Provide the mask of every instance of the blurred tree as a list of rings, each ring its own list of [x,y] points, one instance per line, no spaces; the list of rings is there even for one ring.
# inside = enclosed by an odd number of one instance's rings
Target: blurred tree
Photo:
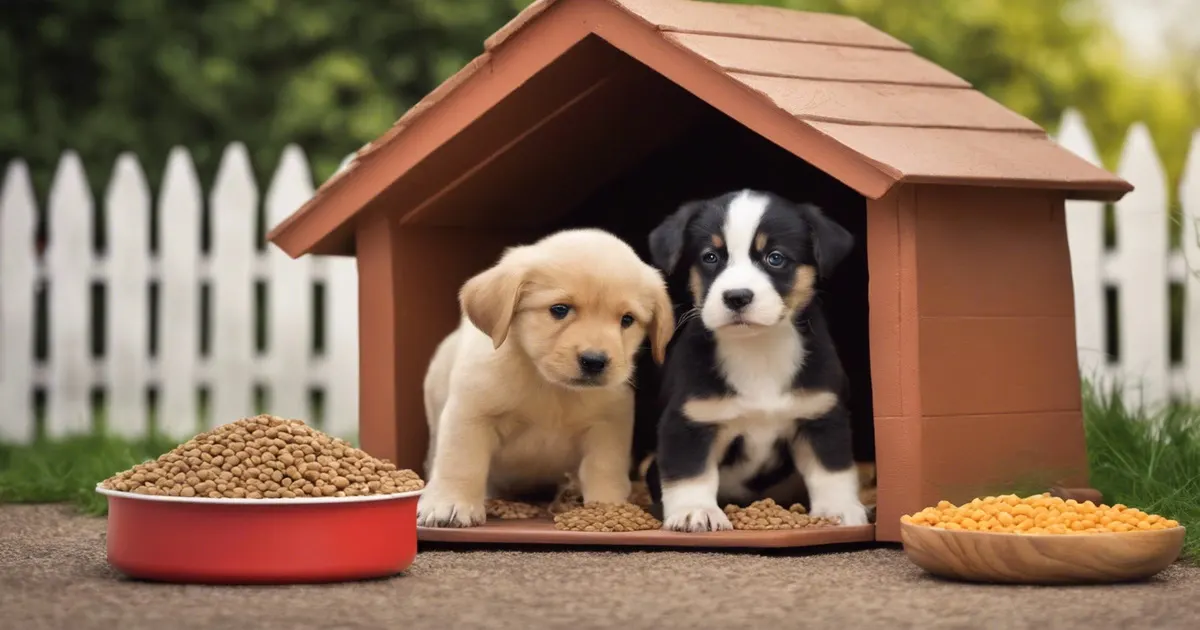
[[[318,182],[329,175],[343,157],[386,129],[402,112],[480,51],[483,40],[531,0],[191,0],[112,0],[103,3],[68,0],[8,0],[0,4],[0,164],[20,155],[30,161],[42,194],[62,150],[73,147],[82,153],[99,194],[117,153],[134,150],[156,186],[169,147],[183,144],[192,150],[205,181],[211,178],[224,145],[232,141],[246,142],[264,184],[284,144],[297,141],[313,159]],[[985,93],[1052,129],[1068,105],[1083,110],[1108,165],[1112,168],[1127,126],[1135,120],[1146,120],[1164,152],[1170,173],[1178,174],[1198,107],[1196,96],[1162,75],[1140,77],[1125,72],[1121,45],[1104,20],[1096,0],[722,0],[853,14],[913,45],[916,52],[962,76]]]
[[[111,0],[105,3],[70,0],[7,0],[0,4],[0,165],[18,156],[29,161],[43,196],[61,151],[72,147],[82,154],[98,195],[116,156],[127,149],[139,155],[153,185],[157,185],[169,149],[176,144],[190,148],[205,181],[211,180],[224,146],[240,140],[250,149],[260,180],[265,183],[285,143],[298,142],[314,161],[318,182],[331,174],[342,158],[382,132],[407,108],[481,50],[483,39],[517,12],[529,0],[342,0],[334,3],[321,0]]]

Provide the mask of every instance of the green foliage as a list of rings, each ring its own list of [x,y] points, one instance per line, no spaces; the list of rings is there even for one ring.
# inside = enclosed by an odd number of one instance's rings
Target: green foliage
[[[190,148],[206,183],[211,181],[224,146],[233,141],[246,142],[263,184],[287,142],[299,143],[314,161],[317,181],[330,175],[342,158],[386,130],[405,110],[481,50],[483,39],[517,12],[525,0],[342,0],[334,3],[321,0],[115,0],[94,3],[70,0],[17,0],[0,6],[0,165],[21,156],[30,162],[43,196],[61,151],[72,147],[82,154],[97,192],[103,191],[113,161],[121,151],[132,151],[141,158],[153,185],[157,185],[169,149],[176,144]]]
[[[1127,407],[1118,390],[1098,391],[1085,385],[1084,400],[1085,425],[1092,485],[1102,492],[1107,504],[1121,503],[1175,519],[1188,528],[1184,552],[1193,559],[1200,558],[1200,408],[1173,406],[1150,413]]]
[[[98,435],[92,435],[61,441],[41,440],[27,447],[0,444],[0,503],[28,503],[71,502],[87,513],[101,515],[106,513],[107,508],[105,498],[94,491],[96,484],[118,472],[125,470],[139,463],[156,458],[161,454],[175,447],[177,443],[161,438],[153,438],[131,442]]]
[[[231,141],[245,141],[264,185],[285,143],[298,142],[314,160],[317,181],[327,177],[345,155],[378,136],[411,105],[482,50],[482,41],[531,0],[341,0],[112,0],[103,3],[68,0],[14,0],[0,5],[0,164],[20,155],[30,161],[42,196],[61,151],[73,147],[83,155],[97,192],[101,193],[114,158],[127,149],[142,158],[153,186],[157,184],[166,154],[174,144],[191,148],[206,183],[211,180],[223,147]],[[962,76],[986,94],[1051,129],[1068,106],[1081,108],[1096,137],[1107,167],[1114,168],[1126,130],[1133,121],[1146,121],[1159,146],[1173,183],[1178,178],[1200,109],[1195,69],[1171,67],[1133,73],[1127,68],[1122,46],[1104,20],[1097,0],[718,0],[766,4],[855,15],[911,44],[918,53]]]

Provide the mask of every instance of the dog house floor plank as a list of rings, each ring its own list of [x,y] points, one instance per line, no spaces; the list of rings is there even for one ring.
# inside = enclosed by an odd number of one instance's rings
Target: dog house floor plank
[[[553,521],[546,519],[520,519],[516,520],[492,520],[481,526],[466,528],[418,528],[418,541],[460,543],[574,545],[597,545],[653,547],[762,548],[790,548],[842,543],[870,542],[875,540],[875,525],[844,527],[827,527],[795,530],[741,531],[686,533],[657,530],[612,533],[567,531],[555,529]]]

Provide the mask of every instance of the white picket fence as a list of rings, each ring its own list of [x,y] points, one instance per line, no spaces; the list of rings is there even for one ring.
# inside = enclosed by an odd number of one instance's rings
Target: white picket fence
[[[44,392],[44,434],[53,438],[91,430],[96,408],[102,408],[108,429],[122,436],[143,436],[150,426],[147,390],[157,389],[157,428],[166,435],[182,438],[196,432],[201,388],[209,391],[206,420],[213,425],[255,413],[255,389],[262,388],[272,414],[312,419],[311,391],[323,392],[324,429],[348,437],[357,430],[357,284],[352,258],[289,258],[271,245],[260,251],[254,233],[261,200],[245,147],[235,143],[226,149],[208,199],[212,247],[201,252],[201,221],[205,200],[187,150],[178,147],[171,153],[157,200],[159,248],[153,256],[148,245],[152,199],[138,160],[130,154],[119,158],[104,199],[107,226],[94,226],[94,203],[79,156],[69,151],[59,162],[48,200],[49,244],[40,255],[35,246],[36,204],[27,168],[21,161],[8,165],[0,198],[0,441],[28,442],[36,433],[35,392]],[[1131,128],[1117,172],[1138,188],[1116,205],[1117,245],[1108,251],[1103,240],[1103,204],[1071,201],[1068,210],[1081,370],[1095,379],[1121,378],[1141,401],[1152,404],[1194,396],[1200,381],[1200,274],[1200,135],[1196,136],[1183,187],[1185,225],[1182,251],[1168,251],[1167,180],[1145,126]],[[306,158],[297,146],[286,148],[261,204],[270,228],[311,197],[313,186]],[[1171,282],[1185,285],[1184,361],[1173,364],[1169,357],[1168,293]],[[1079,114],[1067,113],[1058,135],[1062,145],[1098,164],[1090,136]],[[100,357],[92,357],[90,297],[94,283],[106,286],[105,347]],[[47,286],[49,350],[45,361],[34,360],[37,287]],[[1106,349],[1105,288],[1118,288],[1119,344],[1113,357]],[[265,283],[267,336],[265,352],[255,352],[255,286]],[[312,352],[314,300],[314,285],[324,285],[324,353]],[[208,285],[210,353],[201,354],[201,285]],[[94,254],[93,229],[107,229],[106,255]],[[147,286],[158,283],[158,318],[152,319]],[[147,343],[152,322],[157,320],[157,350],[152,357]],[[96,388],[105,392],[101,405],[92,400]]]
[[[118,159],[103,202],[107,226],[94,226],[94,202],[79,156],[68,151],[57,166],[48,200],[48,246],[40,256],[35,247],[36,205],[27,167],[20,160],[8,166],[0,193],[0,417],[0,441],[25,442],[35,437],[35,391],[45,392],[44,435],[54,437],[90,431],[99,407],[111,432],[132,437],[144,435],[149,427],[148,388],[157,388],[156,425],[165,436],[188,437],[198,429],[201,389],[209,391],[206,418],[211,426],[256,413],[255,391],[262,387],[270,413],[312,420],[313,400],[322,400],[323,428],[336,435],[351,437],[357,431],[357,280],[353,259],[305,257],[294,261],[273,246],[260,251],[255,236],[261,199],[245,146],[235,143],[226,148],[208,199],[211,248],[202,254],[201,228],[205,200],[189,153],[181,147],[171,151],[157,201],[159,232],[157,256],[149,253],[151,195],[137,158],[127,154]],[[298,147],[288,146],[261,203],[268,227],[277,224],[312,195],[313,185],[306,157]],[[92,285],[106,286],[103,356],[92,355]],[[46,286],[49,345],[47,361],[35,361],[36,292]],[[324,286],[324,352],[312,353],[315,286]],[[266,352],[256,352],[256,284],[265,282]],[[149,352],[151,319],[149,284],[158,284],[157,353]],[[107,229],[107,254],[98,257],[93,249],[93,229]],[[211,351],[201,354],[201,324],[207,319]],[[207,317],[202,319],[200,295],[205,284],[209,295]],[[106,392],[98,405],[92,394],[97,387]]]
[[[1067,215],[1076,307],[1077,344],[1082,374],[1099,384],[1121,386],[1130,405],[1157,406],[1173,400],[1196,400],[1200,391],[1200,131],[1193,135],[1179,191],[1182,208],[1180,248],[1173,250],[1169,244],[1170,213],[1167,177],[1146,125],[1137,122],[1128,131],[1116,171],[1136,188],[1115,205],[1116,243],[1110,250],[1104,242],[1104,205],[1098,202],[1069,201]],[[1093,141],[1081,116],[1072,110],[1065,115],[1056,137],[1060,144],[1093,163],[1100,164]],[[1170,288],[1173,283],[1183,288],[1182,355],[1175,362],[1170,355]],[[1106,292],[1116,289],[1115,322],[1109,322]],[[1118,333],[1116,347],[1109,349],[1107,340],[1110,323]]]

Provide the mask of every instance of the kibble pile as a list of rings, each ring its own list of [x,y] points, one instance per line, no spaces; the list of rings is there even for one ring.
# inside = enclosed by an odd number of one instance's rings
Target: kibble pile
[[[1097,506],[1090,501],[1080,503],[1072,499],[1066,500],[1044,493],[1023,498],[1011,494],[993,497],[977,498],[959,507],[945,500],[912,515],[903,515],[900,521],[910,524],[950,530],[967,530],[1022,534],[1086,534],[1159,530],[1178,527],[1177,521],[1119,504],[1110,506],[1103,504]]]
[[[731,504],[726,506],[724,510],[735,530],[774,530],[825,527],[837,525],[839,521],[835,518],[813,517],[807,514],[805,508],[798,503],[786,508],[776,503],[773,499],[768,498],[752,503],[744,508]]]
[[[314,497],[343,497],[402,493],[423,489],[424,482],[412,470],[398,470],[394,464],[373,457],[343,441],[309,427],[299,420],[287,420],[266,414],[226,424],[199,435],[152,461],[145,462],[105,480],[101,485],[108,489],[142,494],[208,498],[299,499]]]
[[[485,502],[485,513],[488,518],[498,518],[502,520],[519,519],[530,519],[545,516],[547,512],[544,508],[528,503],[496,499],[490,499]]]
[[[641,507],[630,503],[621,504],[589,503],[556,515],[554,519],[556,529],[572,531],[597,532],[628,532],[660,529],[662,524]]]

